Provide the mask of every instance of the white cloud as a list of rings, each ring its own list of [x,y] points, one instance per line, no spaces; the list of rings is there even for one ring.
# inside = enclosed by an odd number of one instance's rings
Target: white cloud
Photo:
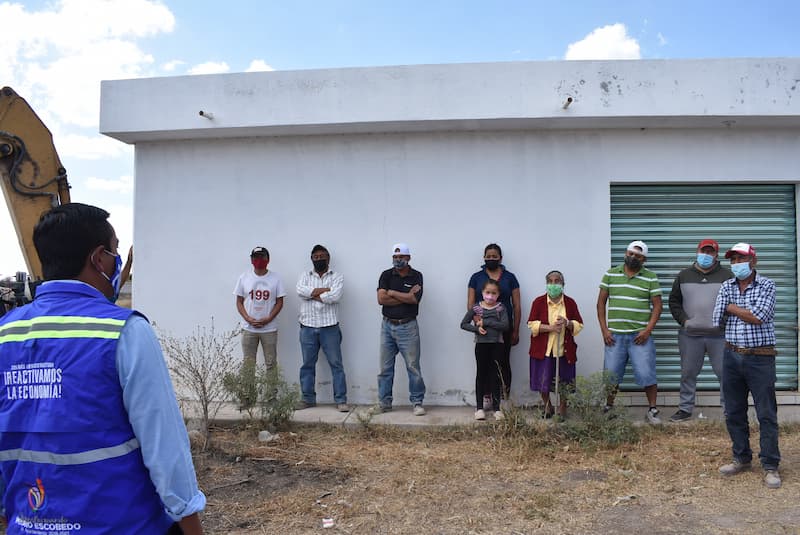
[[[8,210],[3,207],[0,210],[0,249],[3,253],[0,256],[0,277],[4,277],[12,275],[18,271],[27,271],[17,237],[16,231],[12,223]]]
[[[660,31],[657,34],[657,38],[660,46],[663,46],[667,44],[667,40]]]
[[[124,262],[127,257],[129,248],[133,242],[133,211],[132,204],[111,204],[103,207],[110,213],[109,221],[114,228],[119,241],[118,251]]]
[[[137,39],[174,30],[175,20],[168,8],[159,2],[150,0],[61,0],[36,11],[26,9],[24,5],[0,2],[0,18],[3,22],[3,44],[0,48],[0,80],[12,87],[31,104],[40,116],[47,117],[47,125],[52,131],[61,126],[97,127],[99,118],[98,106],[101,79],[130,78],[148,74],[154,59],[138,47]]]
[[[568,60],[619,59],[641,59],[641,53],[638,41],[628,35],[625,25],[618,23],[597,28],[581,40],[568,45],[564,58]]]
[[[87,136],[79,134],[70,133],[54,134],[54,138],[59,154],[62,158],[66,156],[78,159],[89,160],[97,160],[109,158],[113,158],[125,155],[132,155],[133,151],[133,147],[111,138],[99,135]]]
[[[215,62],[211,61],[196,65],[189,69],[188,73],[192,75],[205,74],[216,74],[229,72],[230,69],[227,63],[223,62]]]
[[[11,2],[0,0],[0,85],[9,85],[28,102],[50,130],[62,161],[70,168],[68,159],[121,160],[132,153],[132,147],[98,134],[100,80],[151,76],[158,73],[154,58],[139,45],[142,38],[173,32],[176,18],[162,0],[49,0],[45,2]],[[132,180],[129,162],[115,174],[126,175],[114,180],[95,178],[85,180],[73,179],[73,199],[108,208],[125,252],[132,237]],[[14,229],[7,211],[0,200],[0,273],[8,274],[25,269]],[[174,69],[183,62],[171,62]]]
[[[270,71],[274,71],[274,68],[261,59],[252,60],[245,72],[255,72]]]
[[[133,190],[133,177],[128,175],[124,175],[116,179],[106,179],[95,177],[88,177],[85,182],[85,187],[90,190],[98,191],[113,192],[124,194],[131,194]]]
[[[179,60],[172,60],[161,65],[162,71],[167,72],[173,72],[178,67],[185,64],[186,62]]]

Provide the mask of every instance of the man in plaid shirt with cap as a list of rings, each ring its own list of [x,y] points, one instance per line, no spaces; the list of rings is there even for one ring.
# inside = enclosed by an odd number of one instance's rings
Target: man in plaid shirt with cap
[[[731,476],[750,469],[752,456],[749,437],[748,406],[748,393],[752,394],[760,429],[760,447],[759,458],[765,472],[764,481],[768,488],[780,488],[781,482],[778,467],[780,459],[775,384],[776,379],[774,314],[775,310],[775,283],[755,271],[757,260],[755,249],[749,243],[736,243],[724,256],[730,259],[733,278],[723,283],[718,294],[713,314],[713,323],[724,327],[726,343],[723,359],[723,376],[722,385],[726,408],[726,425],[732,441],[733,461],[719,468],[721,474]]]

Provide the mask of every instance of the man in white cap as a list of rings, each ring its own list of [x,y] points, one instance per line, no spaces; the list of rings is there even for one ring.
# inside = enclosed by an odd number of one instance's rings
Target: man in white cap
[[[678,333],[679,350],[681,361],[681,375],[679,408],[669,419],[675,423],[691,419],[696,397],[696,382],[707,352],[713,371],[722,385],[722,362],[725,343],[724,330],[717,324],[712,323],[712,315],[718,292],[723,282],[732,278],[732,272],[718,262],[719,245],[714,239],[704,239],[698,243],[696,260],[692,265],[680,271],[673,284],[669,299],[669,308],[673,317],[681,326]],[[724,412],[724,395],[720,390],[720,404]]]
[[[649,249],[643,241],[635,240],[628,245],[623,264],[609,269],[602,278],[597,303],[597,315],[605,345],[604,368],[609,371],[616,386],[622,380],[627,362],[631,360],[636,383],[644,389],[649,406],[646,416],[647,422],[653,425],[662,423],[656,405],[657,391],[656,358],[655,346],[651,334],[662,311],[662,298],[660,284],[655,273],[644,267]],[[616,391],[608,396],[606,410],[612,409]],[[605,310],[608,303],[608,318]]]
[[[423,403],[425,388],[420,366],[420,344],[419,331],[416,319],[423,292],[423,274],[409,266],[411,254],[408,244],[398,242],[392,249],[392,259],[393,267],[381,273],[377,290],[377,299],[382,308],[383,317],[381,335],[380,358],[380,372],[378,376],[379,404],[381,412],[391,411],[395,361],[398,351],[405,360],[409,383],[409,396],[414,415],[419,416],[425,415]]]
[[[764,483],[769,488],[780,488],[781,480],[778,470],[780,459],[778,439],[777,405],[775,391],[776,372],[775,357],[776,353],[774,320],[775,306],[775,283],[756,272],[756,250],[749,243],[736,243],[724,256],[730,260],[734,277],[722,284],[717,297],[713,315],[713,323],[725,327],[726,346],[723,358],[723,388],[726,412],[726,424],[732,443],[732,462],[719,468],[721,475],[731,476],[750,469],[752,457],[749,438],[748,405],[748,394],[752,394],[760,430],[760,447],[759,458],[764,472]]]

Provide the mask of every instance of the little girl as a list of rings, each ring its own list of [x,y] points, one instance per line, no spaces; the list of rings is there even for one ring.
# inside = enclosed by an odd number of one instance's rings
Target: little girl
[[[509,326],[508,314],[504,306],[498,302],[500,289],[497,281],[490,279],[483,285],[482,292],[483,300],[468,310],[461,322],[461,328],[475,333],[475,354],[477,367],[476,380],[476,405],[475,420],[485,420],[484,396],[491,395],[494,414],[496,420],[503,420],[503,413],[499,410],[500,402],[501,382],[499,374],[499,364],[504,348],[503,332],[508,330]]]

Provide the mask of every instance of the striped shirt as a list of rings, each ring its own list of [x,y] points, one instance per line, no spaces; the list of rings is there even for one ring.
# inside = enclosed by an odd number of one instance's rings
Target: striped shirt
[[[300,304],[299,321],[301,325],[315,328],[332,326],[338,324],[338,304],[343,292],[343,275],[337,272],[328,271],[320,277],[314,270],[301,273],[297,285],[297,293],[301,300]],[[314,288],[330,288],[330,291],[320,294],[320,301],[310,298]]]
[[[713,313],[713,325],[724,325],[726,341],[736,346],[750,348],[775,345],[775,332],[774,321],[776,288],[773,281],[756,273],[754,280],[745,288],[744,292],[740,292],[738,281],[734,278],[728,280],[723,283],[718,293]],[[749,323],[732,314],[726,314],[727,305],[731,303],[748,310],[755,316],[763,322],[759,325]]]
[[[608,329],[615,333],[636,333],[643,330],[648,324],[651,313],[651,298],[660,297],[662,293],[658,279],[655,273],[643,267],[633,277],[628,277],[624,270],[624,264],[610,269],[604,274],[599,289],[608,291],[609,296],[607,314]]]

